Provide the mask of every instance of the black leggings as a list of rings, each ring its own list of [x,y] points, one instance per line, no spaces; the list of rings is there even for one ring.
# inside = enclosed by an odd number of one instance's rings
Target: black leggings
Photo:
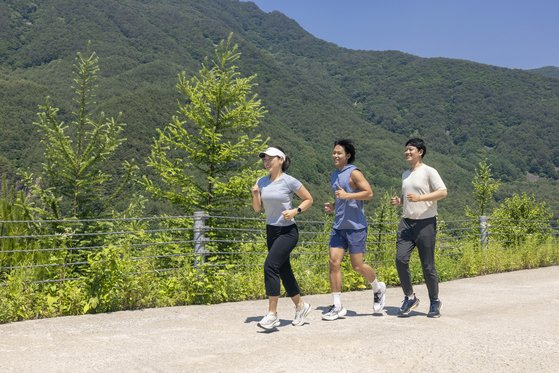
[[[280,296],[280,278],[289,297],[292,297],[300,293],[299,287],[292,270],[290,262],[290,253],[295,247],[298,241],[298,229],[295,223],[288,226],[278,226],[266,225],[268,254],[264,264],[264,273],[266,293],[269,296]]]

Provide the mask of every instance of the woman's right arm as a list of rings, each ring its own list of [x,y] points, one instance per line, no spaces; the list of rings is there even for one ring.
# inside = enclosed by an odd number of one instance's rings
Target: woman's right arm
[[[258,213],[262,210],[262,205],[260,191],[257,183],[251,188],[252,198],[252,206],[254,211]]]

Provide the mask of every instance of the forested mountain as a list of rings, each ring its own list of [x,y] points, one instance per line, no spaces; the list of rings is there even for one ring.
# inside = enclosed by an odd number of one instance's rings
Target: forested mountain
[[[553,66],[545,66],[545,67],[534,69],[528,70],[529,72],[547,77],[554,78],[558,78],[559,80],[559,67]]]
[[[317,39],[280,12],[264,13],[255,4],[231,0],[6,0],[0,3],[0,127],[3,135],[0,141],[0,171],[13,176],[16,168],[37,169],[42,159],[42,149],[33,128],[38,105],[49,95],[63,117],[71,112],[71,66],[77,51],[84,51],[88,45],[100,56],[101,74],[96,99],[100,109],[112,116],[121,111],[127,140],[119,152],[115,165],[124,159],[135,159],[145,173],[145,160],[157,128],[164,126],[175,112],[180,98],[175,88],[178,73],[195,74],[204,58],[212,55],[214,46],[232,32],[242,54],[240,68],[244,75],[257,74],[257,92],[268,112],[262,124],[262,134],[286,149],[293,159],[292,174],[306,181],[320,203],[327,198],[332,141],[340,137],[354,138],[358,149],[357,163],[371,179],[377,192],[399,190],[401,172],[405,167],[402,150],[405,140],[412,135],[422,136],[430,146],[425,162],[438,168],[451,191],[450,198],[441,205],[443,211],[459,215],[468,201],[474,169],[480,160],[488,157],[497,177],[507,182],[499,197],[521,191],[533,191],[557,209],[559,198],[549,191],[557,189],[559,158],[559,80],[526,72],[452,59],[426,59],[395,51],[354,51]]]

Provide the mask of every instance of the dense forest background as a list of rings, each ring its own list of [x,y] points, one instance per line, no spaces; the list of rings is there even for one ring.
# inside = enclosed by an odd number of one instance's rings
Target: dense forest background
[[[411,136],[422,136],[429,146],[425,161],[439,170],[450,191],[450,197],[439,206],[446,216],[461,216],[472,197],[471,178],[480,161],[487,159],[496,177],[504,181],[495,198],[502,200],[514,193],[527,192],[546,202],[557,217],[559,213],[558,179],[559,159],[559,81],[556,68],[550,67],[528,71],[508,69],[466,61],[441,58],[426,59],[395,51],[358,51],[345,49],[313,37],[296,23],[279,12],[265,13],[254,4],[230,0],[97,0],[81,1],[59,0],[6,0],[0,3],[0,172],[15,182],[19,170],[39,170],[44,152],[33,124],[37,119],[38,107],[48,95],[59,109],[60,118],[70,117],[72,109],[72,67],[76,53],[90,47],[100,58],[101,73],[96,92],[97,110],[112,115],[122,114],[125,141],[107,167],[116,171],[124,159],[134,162],[147,174],[146,159],[157,130],[167,124],[177,109],[177,74],[184,70],[188,76],[196,74],[205,56],[211,56],[216,44],[232,32],[242,54],[239,66],[243,75],[257,74],[255,89],[267,110],[260,131],[271,143],[282,146],[292,157],[293,163],[290,173],[306,182],[319,204],[329,198],[328,175],[332,168],[330,153],[334,139],[346,136],[355,140],[357,147],[357,163],[373,183],[377,197],[368,207],[373,209],[383,192],[397,192],[404,164],[403,143]],[[173,211],[173,206],[153,201],[147,207],[147,215]]]

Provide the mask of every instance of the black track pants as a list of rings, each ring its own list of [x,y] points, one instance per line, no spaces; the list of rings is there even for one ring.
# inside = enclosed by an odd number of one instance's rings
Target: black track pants
[[[413,249],[417,247],[430,300],[434,300],[438,299],[439,287],[439,280],[434,258],[434,252],[436,240],[436,217],[418,220],[403,218],[398,227],[396,247],[396,266],[401,284],[404,294],[410,296],[413,292],[412,280],[409,265],[409,260]]]
[[[264,264],[264,271],[266,294],[269,296],[280,296],[280,278],[289,297],[292,297],[300,293],[300,290],[292,270],[290,262],[290,254],[297,244],[299,235],[296,223],[285,227],[266,225],[268,254]]]

